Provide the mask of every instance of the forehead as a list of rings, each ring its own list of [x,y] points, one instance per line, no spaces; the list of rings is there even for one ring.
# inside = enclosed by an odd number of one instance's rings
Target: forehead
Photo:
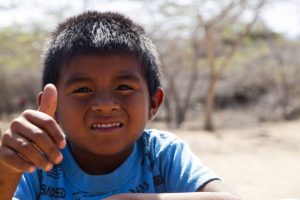
[[[86,55],[80,55],[72,57],[68,62],[64,64],[61,70],[60,75],[60,80],[72,76],[80,76],[95,75],[95,76],[103,74],[109,75],[115,75],[138,74],[145,78],[144,70],[142,66],[142,62],[140,60],[137,56],[130,55],[112,54],[105,55],[93,54]],[[101,78],[105,78],[102,75]]]

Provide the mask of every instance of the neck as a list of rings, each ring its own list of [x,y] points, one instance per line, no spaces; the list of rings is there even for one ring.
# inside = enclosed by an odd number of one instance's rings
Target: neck
[[[101,175],[108,174],[112,172],[118,168],[128,157],[132,151],[133,147],[128,150],[127,149],[125,153],[123,152],[118,154],[112,155],[99,155],[91,153],[81,149],[76,148],[72,143],[69,143],[70,148],[73,156],[76,162],[83,171],[90,175]]]

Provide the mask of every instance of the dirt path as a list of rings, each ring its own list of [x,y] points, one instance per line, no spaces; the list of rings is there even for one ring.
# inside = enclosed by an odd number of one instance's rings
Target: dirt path
[[[205,164],[211,168],[223,178],[225,182],[229,185],[246,200],[276,200],[287,199],[300,200],[300,158],[300,121],[288,123],[267,124],[254,128],[250,129],[230,130],[218,131],[217,135],[198,131],[186,131],[180,130],[174,131],[181,137],[188,141],[194,151]]]

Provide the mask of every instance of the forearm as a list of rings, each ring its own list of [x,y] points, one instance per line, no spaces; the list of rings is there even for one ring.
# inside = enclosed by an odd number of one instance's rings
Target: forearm
[[[22,173],[16,173],[6,169],[7,168],[0,164],[0,199],[3,200],[11,200],[13,196],[19,182],[22,175]]]
[[[106,199],[107,200],[239,200],[240,198],[230,193],[223,192],[217,193],[219,192],[194,192],[192,193],[162,193],[158,194],[152,193],[154,194],[144,193],[136,193],[120,194],[112,196]]]

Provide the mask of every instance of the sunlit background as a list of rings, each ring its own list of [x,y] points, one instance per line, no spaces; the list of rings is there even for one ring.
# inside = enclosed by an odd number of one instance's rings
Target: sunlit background
[[[67,18],[87,10],[112,11],[121,12],[143,26],[156,45],[160,54],[164,76],[163,86],[166,94],[164,105],[156,119],[149,126],[171,130],[189,142],[192,148],[202,161],[223,177],[224,181],[245,199],[260,200],[300,199],[300,177],[298,173],[300,166],[298,159],[300,152],[300,6],[300,0],[138,0],[78,0],[74,1],[68,0],[0,0],[0,124],[2,132],[7,128],[10,120],[25,108],[36,108],[36,95],[41,89],[40,83],[41,65],[40,57],[46,39],[57,24]]]

